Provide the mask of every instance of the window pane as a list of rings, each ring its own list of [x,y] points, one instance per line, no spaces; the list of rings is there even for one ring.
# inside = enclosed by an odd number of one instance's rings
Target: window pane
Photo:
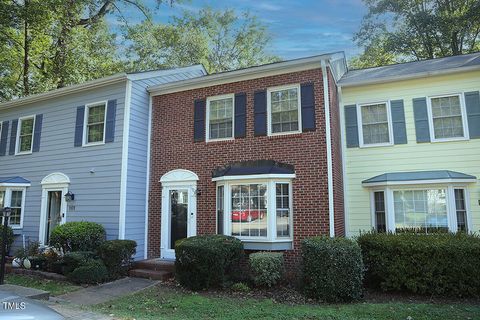
[[[30,118],[31,119],[27,119],[21,120],[20,126],[19,145],[19,152],[26,152],[31,151],[33,135],[33,131],[34,119]]]
[[[276,186],[276,219],[277,237],[290,237],[290,206],[289,183],[277,183]]]
[[[233,98],[227,98],[225,99],[213,100],[209,102],[209,125],[210,139],[216,139],[229,138],[233,137],[232,123],[233,113]]]
[[[11,225],[19,225],[21,220],[21,213],[22,199],[23,191],[12,191],[11,193],[11,197],[10,206],[12,210],[10,217],[9,222]]]
[[[457,216],[457,226],[459,231],[468,231],[467,228],[467,216],[465,196],[465,190],[463,189],[455,189],[454,193],[455,193],[456,214]]]
[[[386,232],[386,225],[385,204],[384,193],[383,191],[381,192],[376,192],[374,193],[375,217],[376,230],[380,232]]]
[[[101,124],[92,125],[88,126],[88,143],[96,142],[100,142],[103,141],[104,128],[104,124],[103,123]]]
[[[87,134],[87,143],[103,142],[104,137],[105,115],[105,104],[94,106],[88,108],[88,113]]]
[[[231,211],[232,233],[233,236],[251,237],[267,237],[267,188],[266,184],[246,184],[244,185],[235,185],[231,187],[231,200],[232,206]]]
[[[446,191],[442,189],[437,190],[416,190],[394,191],[394,206],[396,227],[397,231],[402,231],[402,229],[415,229],[425,231],[426,233],[439,230],[445,231],[448,230],[447,208],[446,199]]]
[[[89,107],[89,113],[88,120],[88,124],[92,124],[97,123],[104,122],[105,112],[105,105],[101,105]]]
[[[217,189],[217,234],[224,234],[224,230],[223,226],[224,222],[224,186],[219,186]]]
[[[275,91],[270,93],[271,101],[271,119],[272,125],[271,129],[272,133],[287,132],[294,131],[298,131],[299,127],[298,120],[298,88],[292,88],[290,89]]]
[[[31,135],[33,132],[33,127],[34,119],[32,118],[28,119],[21,120],[21,124],[20,135]]]
[[[435,138],[441,139],[446,138],[463,137],[464,135],[460,100],[460,96],[451,96],[449,97],[432,98],[431,101],[432,112]]]
[[[20,144],[19,151],[22,152],[26,152],[31,151],[32,143],[32,135],[27,135],[25,136],[20,136]]]
[[[361,106],[362,127],[363,133],[363,140],[364,144],[368,144],[387,143],[390,141],[389,134],[388,121],[387,104],[376,104],[374,105],[367,105]]]

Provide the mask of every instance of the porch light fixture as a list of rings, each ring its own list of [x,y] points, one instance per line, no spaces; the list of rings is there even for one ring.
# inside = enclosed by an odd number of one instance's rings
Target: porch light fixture
[[[0,274],[0,285],[3,285],[4,283],[5,268],[7,249],[7,227],[9,218],[11,214],[12,210],[10,207],[4,207],[2,211],[2,215],[4,218],[3,228],[1,248],[2,248],[1,253]]]
[[[65,199],[66,202],[70,202],[74,200],[75,199],[75,195],[70,191],[69,191],[64,195]]]

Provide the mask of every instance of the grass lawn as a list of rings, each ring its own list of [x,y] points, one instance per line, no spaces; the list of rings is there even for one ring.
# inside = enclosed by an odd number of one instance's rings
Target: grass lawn
[[[236,319],[320,319],[339,320],[401,319],[424,320],[447,319],[451,320],[458,319],[480,319],[480,306],[455,304],[449,304],[380,303],[376,304],[368,303],[362,303],[339,305],[298,305],[292,306],[275,303],[270,300],[261,300],[208,297],[200,294],[184,293],[157,286],[133,295],[123,297],[94,307],[98,311],[127,319]]]
[[[5,277],[5,283],[10,284],[33,288],[43,290],[50,292],[51,296],[55,296],[59,295],[80,289],[81,287],[68,282],[46,279],[41,278],[39,277],[23,275],[11,274],[7,274]]]

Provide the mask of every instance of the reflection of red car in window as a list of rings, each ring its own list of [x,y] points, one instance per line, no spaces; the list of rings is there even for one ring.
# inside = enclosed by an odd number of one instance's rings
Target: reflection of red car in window
[[[264,212],[259,210],[245,210],[243,211],[232,211],[232,221],[234,222],[245,221],[249,222],[258,219],[263,219],[264,217]]]

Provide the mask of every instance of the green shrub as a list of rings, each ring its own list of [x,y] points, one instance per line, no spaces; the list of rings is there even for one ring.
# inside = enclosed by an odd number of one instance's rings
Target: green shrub
[[[56,226],[52,231],[50,239],[50,244],[58,248],[63,249],[65,253],[75,251],[94,251],[106,240],[106,233],[104,228],[102,225],[91,222],[83,221],[81,222],[68,222],[62,225]]]
[[[233,237],[220,235],[204,235],[179,240],[176,244],[175,249],[176,256],[175,267],[176,278],[180,284],[193,290],[205,289],[218,286],[223,286],[228,278],[232,275],[234,268],[238,266],[241,257],[243,253],[243,245],[240,240]]]
[[[327,302],[346,302],[359,299],[362,295],[363,283],[363,265],[360,247],[356,242],[348,239],[342,238],[317,237],[304,239],[302,243],[303,271],[305,291],[308,296]]]
[[[40,254],[39,255],[31,256],[29,259],[31,263],[31,268],[37,270],[46,270],[47,263],[47,259],[44,255]]]
[[[104,263],[107,268],[109,275],[110,279],[116,279],[123,276],[126,276],[133,262],[133,257],[136,252],[136,242],[132,240],[109,240],[111,241],[106,241],[99,247],[97,252],[99,257]]]
[[[67,276],[70,281],[81,284],[95,284],[104,282],[108,277],[108,273],[107,269],[101,260],[95,260],[91,259],[86,261],[83,265],[80,266],[75,269]]]
[[[250,288],[247,284],[240,282],[236,282],[238,283],[234,283],[230,288],[232,291],[239,292],[250,292]]]
[[[12,228],[9,226],[7,226],[7,231],[6,244],[7,250],[6,252],[8,256],[8,254],[12,245],[14,241],[14,234]],[[4,226],[2,225],[0,225],[0,255],[1,253],[1,244],[3,240],[3,231]],[[1,223],[1,218],[0,221]]]
[[[253,274],[253,278],[255,285],[260,286],[265,286],[270,287],[276,284],[281,278],[283,274],[284,270],[284,266],[283,253],[271,252],[258,252],[250,254],[249,258],[249,262],[251,270]]]
[[[89,251],[78,251],[76,252],[72,252],[66,253],[63,257],[63,272],[66,276],[67,275],[74,271],[78,267],[87,263],[87,261],[91,260],[95,258],[95,254],[93,252]]]
[[[463,233],[453,234],[415,234],[409,233],[397,234],[365,233],[358,238],[358,242],[362,249],[363,258],[366,266],[366,282],[369,286],[380,288],[386,291],[407,291],[420,294],[446,295],[459,297],[480,295],[480,278],[478,274],[480,267],[480,237]]]

